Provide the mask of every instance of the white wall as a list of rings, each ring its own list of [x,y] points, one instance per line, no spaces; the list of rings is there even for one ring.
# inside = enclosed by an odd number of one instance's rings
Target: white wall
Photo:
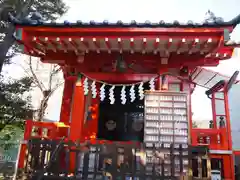
[[[236,150],[240,150],[240,115],[240,84],[236,84],[238,85],[233,85],[233,86],[229,93],[229,105],[230,111],[231,125],[232,133],[233,149]]]

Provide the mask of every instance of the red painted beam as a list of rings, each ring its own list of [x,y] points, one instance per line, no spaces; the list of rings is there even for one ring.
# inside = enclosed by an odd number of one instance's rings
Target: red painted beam
[[[118,83],[122,83],[135,82],[148,81],[152,78],[158,76],[157,74],[140,74],[122,73],[102,73],[88,72],[83,74],[85,75],[91,79],[95,79],[96,81],[111,82]],[[76,78],[78,77],[72,76],[70,77],[72,78]]]
[[[114,73],[86,73],[86,75],[93,79],[101,80],[106,81],[112,82],[110,81],[116,82],[133,81],[148,81],[152,78],[157,76],[157,74],[136,74]]]

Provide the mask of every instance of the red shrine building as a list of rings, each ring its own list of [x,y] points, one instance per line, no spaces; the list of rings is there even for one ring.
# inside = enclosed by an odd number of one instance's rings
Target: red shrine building
[[[190,21],[186,24],[182,24],[177,21],[170,23],[162,21],[155,23],[148,22],[140,23],[133,21],[129,23],[118,22],[112,23],[105,21],[100,23],[92,21],[88,23],[79,21],[75,23],[66,22],[62,23],[45,23],[38,20],[19,21],[15,20],[16,31],[15,38],[22,46],[25,54],[41,58],[41,62],[57,64],[62,68],[65,81],[60,120],[60,123],[38,122],[27,120],[24,139],[28,141],[32,138],[46,138],[51,140],[65,138],[74,142],[91,142],[92,144],[102,142],[117,142],[128,143],[135,142],[160,148],[161,144],[171,147],[192,148],[191,153],[194,154],[187,163],[188,168],[184,171],[184,167],[180,167],[184,173],[200,179],[208,178],[212,175],[209,169],[216,170],[223,179],[234,179],[234,153],[232,148],[231,129],[228,102],[228,90],[235,81],[237,73],[230,79],[219,74],[206,70],[203,66],[217,66],[219,62],[230,59],[234,48],[238,45],[229,41],[229,35],[240,21],[240,17],[238,16],[230,21],[225,22],[217,18],[207,20],[201,24]],[[212,101],[213,119],[209,129],[202,129],[194,128],[192,124],[191,96],[197,84],[208,89],[206,93]],[[19,168],[23,168],[25,164],[25,154],[28,147],[23,144],[19,161]],[[220,115],[216,106],[216,101],[221,101],[225,110]],[[72,155],[69,156],[72,161],[71,166],[74,166],[74,160]],[[36,134],[32,133],[33,129],[37,129]],[[168,169],[163,171],[168,174]],[[44,134],[44,129],[48,132]],[[173,170],[169,170],[170,175]]]

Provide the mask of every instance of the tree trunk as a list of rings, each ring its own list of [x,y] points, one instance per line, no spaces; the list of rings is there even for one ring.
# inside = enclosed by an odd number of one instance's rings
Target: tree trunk
[[[15,40],[13,37],[15,31],[15,27],[13,25],[9,25],[9,29],[7,30],[6,35],[4,38],[2,43],[0,43],[0,74],[1,74],[4,62],[6,58],[6,56],[9,50],[13,44]],[[27,16],[30,8],[33,5],[34,1],[35,0],[30,0],[24,4],[22,8],[19,7],[19,12],[17,14],[16,18],[18,19],[22,19]]]
[[[43,121],[44,115],[45,115],[45,111],[46,111],[49,98],[50,97],[46,96],[48,97],[44,96],[40,104],[40,107],[38,112],[37,119],[39,121]]]
[[[0,43],[0,74],[2,71],[3,65],[6,58],[6,56],[9,50],[13,44],[15,40],[14,41],[13,35],[15,31],[15,28],[14,27],[10,25],[9,29],[8,29],[5,37],[4,38],[2,43]]]

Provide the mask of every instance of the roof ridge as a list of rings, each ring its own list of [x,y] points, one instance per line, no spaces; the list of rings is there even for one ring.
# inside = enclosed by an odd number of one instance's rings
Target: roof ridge
[[[30,18],[29,17],[25,18],[22,20],[20,20],[16,18],[11,14],[9,14],[9,18],[12,23],[16,25],[29,26],[38,26],[59,27],[64,27],[68,26],[77,27],[123,27],[156,28],[172,28],[177,27],[175,28],[183,27],[181,28],[188,27],[194,28],[207,27],[207,28],[214,27],[224,27],[231,26],[235,27],[236,25],[240,23],[240,14],[231,20],[226,22],[220,17],[216,17],[213,13],[209,11],[207,15],[208,15],[202,23],[199,22],[197,23],[191,20],[188,20],[187,23],[183,23],[178,21],[179,20],[175,20],[171,22],[165,22],[164,20],[160,20],[157,22],[152,22],[149,20],[144,21],[146,22],[137,22],[136,20],[132,20],[129,22],[124,22],[120,20],[119,20],[115,22],[110,22],[106,20],[104,20],[101,22],[97,22],[93,20],[91,20],[88,22],[84,22],[80,20],[77,21],[73,23],[66,20],[62,23],[54,22],[44,22],[41,15],[37,12],[32,14]]]

